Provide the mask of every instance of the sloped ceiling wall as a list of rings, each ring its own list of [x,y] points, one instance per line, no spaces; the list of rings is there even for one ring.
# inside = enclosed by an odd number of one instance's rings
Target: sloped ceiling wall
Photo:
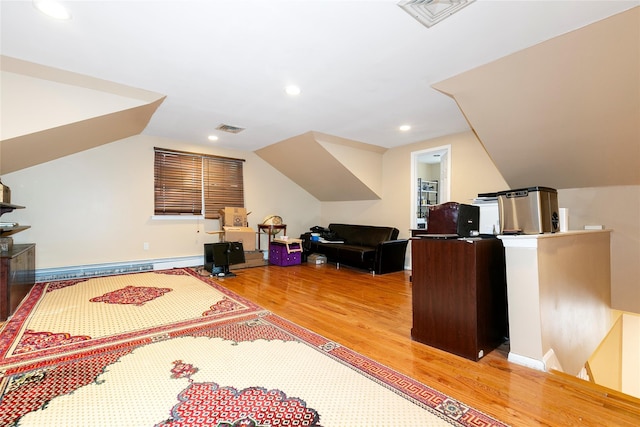
[[[532,47],[436,84],[434,88],[454,98],[501,173],[512,188],[540,185],[557,189],[640,184],[640,6],[628,11]],[[11,85],[3,85],[0,122],[0,173],[8,173],[140,133],[164,99],[162,95],[1,56],[0,70],[5,78],[8,74],[24,76],[16,80],[36,82],[37,89]],[[260,156],[321,201],[371,200],[380,199],[382,154],[386,149],[315,132],[309,132],[256,151]],[[50,120],[68,105],[82,105],[81,111],[72,111],[72,116]],[[27,127],[19,128],[16,118],[27,121]],[[86,99],[82,102],[70,99],[73,93]]]
[[[138,134],[143,131],[152,116],[165,97],[159,94],[109,82],[0,55],[0,70],[3,86],[1,97],[2,113],[0,119],[0,172],[8,173]]]
[[[636,8],[540,44],[438,83],[434,87],[454,98],[504,178],[512,189],[540,185],[559,189],[640,184],[640,8]]]
[[[316,132],[308,132],[255,151],[256,154],[306,190],[320,201],[341,201],[374,200],[380,199],[380,190],[382,182],[382,153],[387,149],[379,147]]]

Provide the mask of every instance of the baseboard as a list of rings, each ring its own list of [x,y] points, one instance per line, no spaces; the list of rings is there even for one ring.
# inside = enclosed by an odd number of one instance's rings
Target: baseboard
[[[121,274],[137,272],[149,271],[198,266],[203,264],[203,256],[192,256],[190,257],[184,257],[164,259],[133,261],[134,262],[112,263],[96,264],[55,268],[41,269],[37,269],[35,273],[35,278],[36,282],[43,282],[83,278],[97,277]]]
[[[543,357],[543,362],[545,367],[545,371],[550,372],[552,369],[560,372],[564,372],[562,366],[553,349],[549,349]]]
[[[545,366],[544,362],[539,360],[520,355],[510,352],[508,356],[508,361],[514,363],[534,369],[541,371],[545,371]]]

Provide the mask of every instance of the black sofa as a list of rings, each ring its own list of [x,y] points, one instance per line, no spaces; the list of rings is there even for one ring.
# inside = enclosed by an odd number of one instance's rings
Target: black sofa
[[[311,241],[311,232],[305,233],[301,237],[305,254],[324,254],[329,262],[335,262],[338,267],[342,264],[361,269],[365,269],[375,274],[382,274],[404,270],[405,257],[408,239],[398,239],[399,229],[392,227],[343,224],[330,224],[321,237],[328,238],[336,242],[320,241]]]

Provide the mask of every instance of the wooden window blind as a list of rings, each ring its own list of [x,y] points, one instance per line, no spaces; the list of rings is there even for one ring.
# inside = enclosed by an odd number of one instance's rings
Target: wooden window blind
[[[219,210],[225,207],[244,207],[243,160],[195,153],[191,153],[155,148],[154,173],[155,177],[154,190],[154,215],[203,215],[210,220],[219,218]]]
[[[243,162],[234,159],[230,159],[203,157],[204,169],[204,188],[205,218],[219,218],[219,210],[227,207],[244,207],[243,170]]]

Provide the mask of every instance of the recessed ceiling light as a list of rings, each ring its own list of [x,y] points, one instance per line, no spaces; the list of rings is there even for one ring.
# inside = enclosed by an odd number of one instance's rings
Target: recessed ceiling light
[[[299,87],[294,85],[290,85],[286,87],[285,90],[288,95],[295,96],[299,95],[301,91]]]
[[[208,140],[212,141],[216,141],[220,138],[218,136],[214,135],[209,135],[208,138]]]
[[[48,16],[56,19],[63,20],[67,20],[72,18],[70,14],[63,5],[56,1],[50,0],[34,0],[33,3],[36,8],[43,13]]]
[[[401,125],[399,128],[399,130],[405,132],[410,130],[411,128],[411,126],[406,124],[405,125]]]

